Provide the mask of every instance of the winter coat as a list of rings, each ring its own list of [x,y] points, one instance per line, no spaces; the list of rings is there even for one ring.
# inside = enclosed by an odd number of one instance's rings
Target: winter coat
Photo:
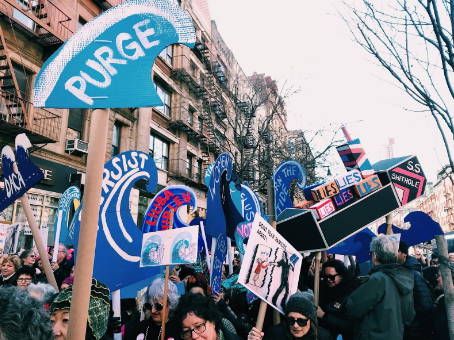
[[[341,333],[343,340],[352,340],[354,331],[355,321],[349,314],[346,307],[349,296],[353,293],[354,289],[352,287],[348,286],[342,281],[337,285],[333,287],[328,287],[325,280],[320,283],[320,299],[319,306],[325,313],[322,319],[319,318],[319,325],[329,331],[331,335],[335,340]]]
[[[249,323],[244,321],[237,317],[237,316],[227,304],[225,300],[224,299],[220,299],[217,305],[219,309],[223,315],[224,318],[230,321],[233,325],[237,333],[244,336],[244,334],[247,338],[247,335],[252,328],[253,326]]]
[[[446,307],[444,293],[436,299],[436,308],[435,313],[433,319],[433,334],[431,340],[450,340],[449,332]]]
[[[347,309],[352,317],[359,322],[355,323],[354,340],[403,340],[404,324],[410,324],[416,315],[413,306],[413,294],[414,282],[413,273],[409,270],[400,266],[396,263],[375,266],[369,273],[369,279],[354,292],[349,296],[347,304]]]
[[[0,275],[0,286],[7,286],[11,285],[13,286],[17,286],[17,276],[15,272],[13,275],[6,280],[4,280],[2,275]]]
[[[134,329],[130,330],[128,335],[125,334],[124,340],[136,340],[141,333],[144,337],[147,333],[147,338],[143,337],[144,340],[157,340],[162,326],[156,324],[151,317],[147,320],[144,320],[137,324]],[[174,324],[172,322],[174,321],[170,321],[166,323],[165,330],[165,338],[167,339],[169,338],[180,339],[180,335],[176,332]],[[148,335],[147,332],[147,327],[148,329]]]
[[[70,274],[67,270],[65,266],[67,260],[66,258],[59,264],[59,268],[53,272],[58,287],[60,288],[63,281],[70,276]]]
[[[288,326],[285,321],[268,329],[265,333],[263,340],[297,340],[295,339],[302,340],[310,340],[314,339],[319,340],[333,340],[333,339],[328,331],[320,327],[319,326],[317,330],[318,334],[317,338],[306,335],[300,338],[296,338],[289,333]]]
[[[409,325],[404,327],[404,340],[425,340],[432,334],[432,324],[431,320],[434,313],[434,302],[427,282],[421,274],[421,265],[417,259],[412,256],[408,256],[406,261],[402,267],[412,270],[414,277],[414,288],[413,293],[414,307],[416,315],[414,321]]]

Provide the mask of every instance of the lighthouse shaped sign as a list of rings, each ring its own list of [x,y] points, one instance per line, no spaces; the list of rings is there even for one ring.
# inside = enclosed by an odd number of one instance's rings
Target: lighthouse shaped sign
[[[68,108],[93,108],[142,107],[161,106],[162,102],[154,87],[151,76],[151,70],[155,59],[161,51],[169,45],[178,43],[193,47],[196,39],[195,30],[189,15],[173,1],[147,0],[129,0],[106,11],[83,26],[75,33],[46,61],[35,81],[34,107]]]

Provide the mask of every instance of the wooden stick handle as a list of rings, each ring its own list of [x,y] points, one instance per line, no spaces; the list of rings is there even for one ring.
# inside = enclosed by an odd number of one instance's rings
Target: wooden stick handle
[[[39,255],[42,260],[42,264],[49,284],[58,292],[59,291],[50,263],[48,259],[47,252],[42,241],[40,233],[32,210],[29,201],[26,193],[20,197],[20,200],[29,224]],[[54,253],[56,248],[58,252],[58,244],[54,248]]]
[[[319,302],[319,298],[320,278],[320,268],[321,256],[321,252],[317,252],[316,255],[315,260],[314,287],[314,301],[316,306],[318,306]]]
[[[168,293],[169,273],[169,265],[166,265],[165,278],[164,292],[163,303],[162,316],[163,314],[162,323],[161,340],[165,340],[165,328],[167,320],[165,318],[166,313],[167,309],[167,299]],[[169,230],[173,228],[174,212],[174,210],[171,210],[170,213],[169,226]]]
[[[260,332],[262,331],[265,317],[268,304],[265,301],[261,301],[256,324],[255,328]]]
[[[103,176],[104,165],[106,157],[106,145],[109,113],[109,109],[98,109],[92,112],[90,128],[89,151],[87,160],[86,181],[84,199],[83,212],[81,218],[76,262],[77,264],[77,274],[74,279],[71,309],[71,317],[69,323],[67,340],[85,340],[89,304],[94,262],[96,243]]]

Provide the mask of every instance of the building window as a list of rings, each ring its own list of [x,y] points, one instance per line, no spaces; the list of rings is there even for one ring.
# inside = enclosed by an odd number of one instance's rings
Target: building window
[[[155,87],[156,91],[163,103],[163,105],[155,108],[165,115],[169,117],[171,116],[171,93],[163,88],[162,86],[155,83]]]
[[[188,124],[192,126],[193,124],[193,120],[194,112],[191,110],[189,110],[188,113],[188,118],[187,120]]]
[[[30,29],[34,31],[36,27],[36,23],[35,22],[20,11],[18,9],[14,9],[13,13],[13,17],[20,22]],[[23,9],[27,11],[30,10],[28,1],[26,0],[16,0],[16,1]]]
[[[68,122],[67,135],[66,139],[70,140],[75,139],[81,139],[84,121],[84,110],[82,109],[70,109],[69,112]]]
[[[150,134],[149,154],[154,160],[157,168],[164,170],[168,170],[169,150],[169,143],[156,136]]]
[[[201,182],[202,174],[202,160],[201,162],[200,160],[196,162],[196,180],[199,182]]]
[[[192,175],[192,156],[188,154],[187,157],[186,173],[188,177],[191,177]]]
[[[198,130],[201,134],[203,131],[203,121],[200,116],[199,118],[198,116],[197,127],[197,132]]]
[[[112,157],[113,157],[119,154],[120,152],[121,128],[121,126],[120,124],[116,122],[113,127],[112,145],[111,156]]]
[[[165,61],[171,65],[172,65],[173,57],[173,46],[171,45],[169,46],[168,46],[159,54]]]
[[[22,98],[27,99],[29,91],[28,90],[28,81],[27,76],[29,76],[25,73],[23,68],[20,69],[18,68],[22,66],[14,66],[13,68],[14,72],[17,82],[20,93]],[[13,79],[6,79],[2,82],[4,86],[10,85],[14,85],[14,83]],[[11,93],[17,96],[18,95],[15,86],[14,88],[10,88],[3,91],[5,91]],[[5,76],[9,76],[11,75],[11,71],[12,70],[9,69],[5,70]]]

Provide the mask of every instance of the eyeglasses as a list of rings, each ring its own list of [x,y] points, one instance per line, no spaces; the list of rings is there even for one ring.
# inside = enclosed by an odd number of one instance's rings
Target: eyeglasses
[[[300,318],[296,319],[292,317],[288,317],[287,316],[286,321],[289,326],[293,326],[295,323],[295,322],[301,327],[305,327],[307,324],[309,320],[309,319],[305,318],[307,319]]]
[[[324,275],[323,277],[328,280],[333,281],[335,280],[336,276],[340,275],[338,274],[334,274],[336,275]]]
[[[421,256],[421,254],[416,254],[416,256]]]
[[[33,280],[30,278],[20,278],[18,279],[17,280],[17,281],[26,282]]]
[[[143,307],[144,312],[148,310],[152,310],[153,306],[158,312],[163,310],[163,306],[160,302],[152,304],[147,302],[146,302]]]
[[[206,329],[206,322],[203,323],[198,325],[191,329],[183,330],[180,334],[180,336],[184,339],[189,339],[191,336],[193,331],[194,332],[197,334],[202,334]]]

